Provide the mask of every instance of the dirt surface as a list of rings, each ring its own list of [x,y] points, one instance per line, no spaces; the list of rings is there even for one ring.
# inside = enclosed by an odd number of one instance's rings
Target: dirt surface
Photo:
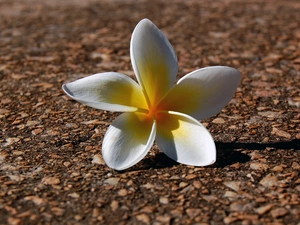
[[[100,1],[0,0],[0,224],[18,225],[25,224],[187,224],[266,224],[273,225],[300,224],[300,148],[299,144],[300,134],[300,16],[300,2],[283,0],[269,1],[250,0],[246,1],[161,1]],[[101,145],[106,129],[117,114],[90,108],[69,99],[61,90],[61,84],[99,72],[116,71],[134,76],[130,62],[129,47],[131,34],[136,24],[144,17],[149,18],[166,34],[178,55],[179,63],[178,78],[195,69],[211,65],[226,65],[239,69],[243,75],[242,82],[234,98],[226,108],[215,117],[202,121],[212,134],[216,142],[218,150],[217,163],[208,167],[192,167],[178,164],[169,159],[154,146],[146,157],[134,167],[122,172],[113,171],[104,164],[101,154]]]

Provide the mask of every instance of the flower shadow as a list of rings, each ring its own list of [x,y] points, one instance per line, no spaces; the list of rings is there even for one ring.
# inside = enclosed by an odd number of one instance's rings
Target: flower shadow
[[[300,139],[285,142],[265,143],[244,143],[232,142],[230,143],[216,142],[217,152],[217,159],[216,163],[211,166],[218,168],[223,168],[239,162],[240,163],[245,163],[249,161],[250,161],[251,157],[246,154],[242,153],[241,150],[265,150],[266,148],[281,149],[287,149],[300,150]]]
[[[125,170],[119,171],[117,172],[120,173],[133,172],[149,170],[150,169],[159,169],[170,168],[176,165],[177,165],[181,164],[173,160],[163,153],[164,152],[158,151],[160,152],[157,152],[151,156],[148,156],[141,161],[137,164]]]
[[[216,162],[210,167],[217,168],[224,168],[224,167],[232,165],[236,163],[245,163],[249,161],[250,161],[251,157],[246,154],[245,154],[240,151],[234,149],[236,148],[226,148],[218,147],[218,144],[217,147],[217,157]]]
[[[217,154],[217,158],[216,163],[208,167],[213,168],[223,168],[232,165],[236,163],[245,163],[250,161],[251,157],[241,151],[246,150],[265,150],[266,148],[283,149],[289,150],[290,149],[296,150],[300,150],[300,139],[290,141],[286,142],[264,143],[244,143],[234,142],[228,143],[220,142],[216,142]],[[159,169],[170,168],[177,165],[181,164],[173,160],[163,153],[164,152],[159,151],[157,147],[154,147],[155,154],[149,157],[149,156],[143,160],[137,165],[133,167],[126,170],[126,172],[132,171],[154,169]]]
[[[290,141],[286,142],[264,143],[244,143],[234,142],[228,143],[220,142],[216,142],[217,152],[217,158],[216,163],[209,167],[216,168],[223,168],[232,165],[236,163],[245,163],[250,161],[251,157],[241,151],[246,150],[265,150],[266,148],[283,149],[287,149],[300,150],[300,139]],[[156,169],[167,168],[172,167],[180,164],[175,161],[171,159],[162,152],[157,152],[154,156],[143,160],[143,166],[146,168],[152,168]]]
[[[164,168],[168,168],[172,167],[176,165],[177,165],[181,164],[177,162],[168,157],[167,155],[162,152],[157,152],[153,157],[144,159],[144,164],[147,165],[148,168],[160,169]]]

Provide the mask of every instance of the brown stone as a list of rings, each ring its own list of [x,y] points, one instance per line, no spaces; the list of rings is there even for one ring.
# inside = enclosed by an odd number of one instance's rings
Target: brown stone
[[[261,180],[260,183],[262,185],[265,187],[266,187],[270,188],[269,187],[277,186],[279,185],[278,180],[279,179],[275,176],[271,174],[269,174]]]
[[[270,214],[271,212],[272,217],[276,218],[281,217],[287,214],[288,213],[287,209],[280,207],[281,208],[276,208],[272,210],[271,210]]]
[[[41,182],[44,184],[49,185],[55,185],[60,184],[60,179],[56,177],[44,177]]]
[[[149,216],[147,214],[144,213],[136,215],[137,220],[144,223],[148,224],[151,220]]]

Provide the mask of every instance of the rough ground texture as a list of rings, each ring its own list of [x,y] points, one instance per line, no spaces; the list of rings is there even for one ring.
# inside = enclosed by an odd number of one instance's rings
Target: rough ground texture
[[[182,1],[86,1],[0,0],[0,224],[18,225],[25,224],[213,224],[268,224],[273,225],[300,224],[300,149],[299,145],[300,133],[300,72],[300,2],[291,0],[261,1],[256,0]],[[117,114],[89,108],[67,98],[60,88],[62,84],[97,72],[118,71],[133,77],[129,54],[130,37],[135,25],[144,17],[151,19],[167,36],[178,54],[179,68],[178,78],[195,69],[211,65],[225,65],[237,68],[243,75],[242,82],[234,98],[226,108],[215,117],[202,121],[212,134],[217,144],[218,154],[217,163],[208,167],[194,167],[177,164],[168,159],[155,145],[145,159],[127,171],[119,172],[109,169],[102,160],[101,145],[106,129]]]

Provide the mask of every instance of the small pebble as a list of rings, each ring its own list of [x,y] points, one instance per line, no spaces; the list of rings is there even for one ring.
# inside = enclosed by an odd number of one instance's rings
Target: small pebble
[[[136,215],[137,220],[139,221],[147,224],[150,223],[151,219],[150,218],[147,214],[143,213],[141,214]]]
[[[118,191],[118,195],[123,197],[127,195],[128,193],[129,192],[125,189],[122,189]]]
[[[119,178],[112,177],[110,178],[106,178],[108,179],[104,180],[104,184],[113,185],[113,186],[118,184],[119,180],[121,179]]]
[[[159,200],[160,203],[164,204],[168,204],[169,202],[168,198],[164,197],[161,197]]]
[[[230,181],[226,182],[223,182],[224,185],[228,187],[237,192],[239,192],[239,191],[241,187],[241,182],[239,181]]]
[[[278,180],[279,179],[275,176],[271,174],[268,174],[267,176],[262,179],[259,183],[265,187],[269,188],[274,186],[278,186],[279,185]]]
[[[112,210],[112,211],[116,211],[119,207],[119,202],[115,200],[113,200],[110,205],[110,206]]]
[[[215,118],[212,122],[216,124],[221,124],[225,123],[225,120],[222,118]]]
[[[267,170],[268,168],[269,170],[269,166],[267,164],[263,163],[251,163],[250,166],[250,168],[254,170],[258,170],[262,172]]]
[[[55,177],[44,177],[41,182],[44,184],[51,185],[55,185],[60,184],[60,179]]]
[[[195,208],[190,208],[186,209],[186,211],[187,215],[191,218],[195,218],[196,216],[200,215],[201,211],[201,209]]]
[[[271,210],[274,206],[273,204],[267,204],[269,205],[262,206],[258,208],[255,209],[256,212],[260,215],[262,215]]]
[[[288,213],[287,209],[286,209],[282,207],[279,207],[281,208],[277,208],[270,211],[272,212],[270,212],[273,218],[276,218],[281,217],[287,214]]]

